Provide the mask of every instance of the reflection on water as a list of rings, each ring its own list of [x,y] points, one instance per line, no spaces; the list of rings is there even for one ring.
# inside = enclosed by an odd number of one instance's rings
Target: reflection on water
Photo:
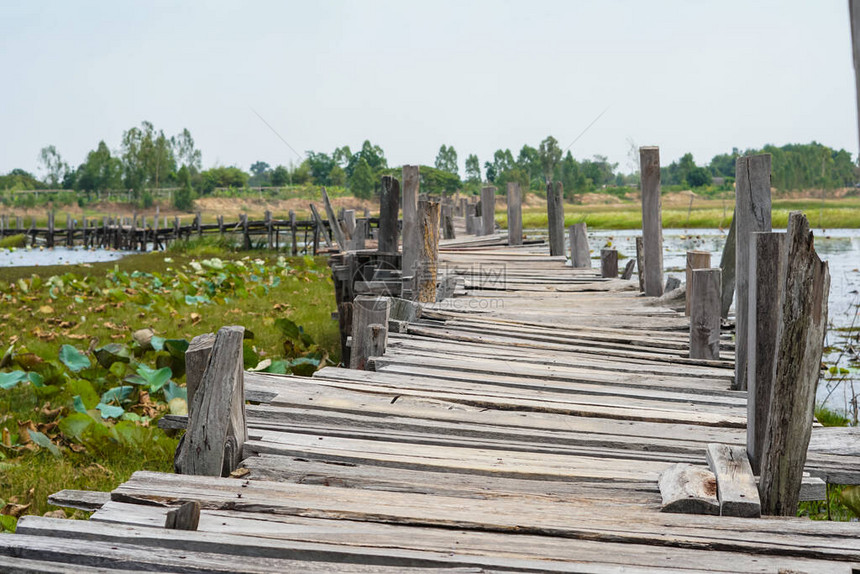
[[[860,229],[818,230],[814,230],[816,250],[821,258],[828,262],[831,276],[831,286],[829,300],[829,326],[825,344],[827,348],[823,360],[828,367],[836,366],[836,373],[827,372],[820,380],[817,397],[819,403],[825,403],[828,407],[850,413],[850,418],[855,418],[856,404],[851,403],[860,390],[860,308]],[[728,230],[708,229],[687,230],[667,229],[663,231],[664,241],[664,267],[668,275],[675,275],[683,281],[686,262],[686,250],[700,250],[712,252],[712,266],[718,267]],[[589,233],[591,247],[597,253],[609,241],[624,256],[635,257],[635,237],[642,233],[637,230],[603,231]],[[849,332],[852,327],[859,330]],[[849,372],[840,372],[840,368]]]
[[[58,248],[40,250],[31,248],[5,249],[0,250],[0,267],[21,266],[43,266],[101,262],[119,259],[128,253],[101,249],[89,250],[82,248],[74,248],[56,247]]]

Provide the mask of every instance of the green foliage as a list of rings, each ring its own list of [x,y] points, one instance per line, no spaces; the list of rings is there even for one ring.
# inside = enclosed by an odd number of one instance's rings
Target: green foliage
[[[211,193],[215,188],[245,188],[249,178],[248,174],[237,167],[229,166],[231,167],[216,167],[203,171],[200,175],[202,179],[202,192],[205,194]]]
[[[100,141],[96,150],[90,151],[85,162],[77,169],[75,182],[77,189],[87,192],[102,191],[121,188],[123,167],[121,159],[113,156],[104,141]]]
[[[479,184],[481,181],[481,171],[479,159],[475,154],[470,154],[465,161],[465,167],[466,181],[473,184]]]
[[[355,197],[364,199],[368,199],[372,196],[375,180],[372,169],[367,161],[363,158],[359,158],[358,163],[354,171],[350,181],[350,187]]]
[[[443,144],[440,148],[435,160],[435,165],[436,169],[455,175],[459,182],[459,170],[457,153],[453,146],[447,146]]]
[[[18,234],[0,238],[0,248],[18,248],[25,247],[27,239],[27,236],[24,234]]]
[[[15,168],[7,174],[0,177],[0,189],[9,190],[30,190],[43,188],[44,184],[31,174],[24,170]]]
[[[280,187],[286,185],[290,180],[290,175],[289,171],[286,167],[282,165],[278,165],[271,173],[271,185]]]
[[[538,154],[544,177],[546,181],[551,181],[555,172],[556,166],[560,162],[562,155],[562,151],[559,146],[557,141],[553,136],[549,136],[541,142],[538,150]]]

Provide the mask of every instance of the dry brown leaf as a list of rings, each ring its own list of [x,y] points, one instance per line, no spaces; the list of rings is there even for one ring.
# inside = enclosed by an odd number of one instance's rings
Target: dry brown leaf
[[[86,452],[86,448],[82,445],[75,443],[70,443],[68,446],[73,452],[78,453]]]
[[[235,478],[240,478],[245,476],[249,474],[250,473],[250,469],[246,468],[242,467],[244,468],[239,468],[235,470],[230,473],[230,477]]]
[[[56,510],[48,511],[43,514],[44,517],[55,518],[59,518],[66,519],[66,514],[61,508]]]
[[[76,334],[72,333],[66,332],[62,334],[66,338],[73,340],[84,340],[88,338],[89,338],[89,336],[84,334]]]
[[[38,432],[35,423],[31,420],[27,420],[25,421],[18,421],[18,442],[22,445],[26,445],[30,443],[31,439],[28,431],[32,430],[34,432]]]
[[[32,505],[28,503],[24,505],[12,503],[10,502],[5,505],[0,511],[0,515],[1,514],[18,518]]]
[[[7,448],[12,446],[11,441],[11,435],[8,429],[9,428],[4,427],[2,431],[2,442],[3,446],[7,447]]]
[[[58,407],[52,410],[50,403],[46,403],[39,412],[43,415],[48,419],[53,419],[63,411],[63,407]]]
[[[197,313],[193,312],[189,314],[189,317],[192,325],[199,323],[202,319],[201,315]]]

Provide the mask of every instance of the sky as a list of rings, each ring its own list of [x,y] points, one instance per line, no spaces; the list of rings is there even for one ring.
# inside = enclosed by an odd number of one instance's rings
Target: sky
[[[236,165],[246,170],[258,159],[273,165],[299,163],[307,150],[329,153],[343,144],[356,151],[365,139],[382,147],[390,165],[433,164],[440,145],[455,146],[462,169],[467,154],[477,154],[482,165],[500,148],[535,147],[550,134],[579,160],[601,154],[629,173],[635,146],[658,145],[664,165],[690,151],[698,164],[707,164],[713,155],[775,144],[818,142],[858,154],[858,140],[847,0],[715,1],[678,0],[626,1],[340,1],[208,2],[3,0],[0,5],[0,174],[19,167],[40,174],[39,149],[52,143],[68,163],[78,166],[101,139],[117,151],[124,131],[147,120],[170,136],[188,127],[203,155],[203,166]]]

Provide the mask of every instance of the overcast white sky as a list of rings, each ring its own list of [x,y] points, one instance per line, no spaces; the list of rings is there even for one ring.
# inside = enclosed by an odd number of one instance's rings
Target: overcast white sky
[[[301,155],[307,150],[328,152],[345,143],[355,151],[366,138],[383,148],[391,166],[407,163],[432,164],[441,144],[455,146],[462,166],[467,153],[477,153],[482,164],[498,149],[536,145],[550,133],[565,147],[603,110],[609,110],[571,149],[576,158],[604,154],[627,171],[629,143],[660,146],[663,164],[690,150],[698,163],[707,163],[714,154],[764,145],[816,141],[857,154],[855,102],[847,0],[717,1],[668,0],[638,1],[311,1],[294,2],[4,1],[0,5],[0,174],[17,167],[37,171],[39,149],[53,143],[68,162],[77,166],[101,139],[117,150],[123,131],[147,119],[171,136],[187,126],[202,150],[204,166],[237,165],[246,169],[256,160],[284,164],[298,159],[252,112],[256,109]]]

